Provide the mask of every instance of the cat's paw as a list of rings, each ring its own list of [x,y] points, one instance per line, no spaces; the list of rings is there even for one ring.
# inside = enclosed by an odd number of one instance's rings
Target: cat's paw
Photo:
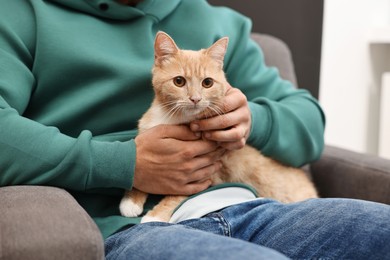
[[[119,207],[122,216],[129,217],[136,217],[140,215],[143,211],[143,206],[135,203],[131,200],[122,200]]]
[[[146,215],[143,217],[142,216],[141,223],[156,222],[169,222],[167,221],[166,221],[156,216],[152,216]]]

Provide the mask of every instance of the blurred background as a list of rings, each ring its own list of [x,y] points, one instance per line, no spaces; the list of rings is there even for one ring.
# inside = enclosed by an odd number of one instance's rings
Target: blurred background
[[[390,0],[254,0],[209,0],[210,4],[228,6],[251,18],[253,22],[253,31],[273,35],[283,40],[290,47],[294,61],[299,87],[307,89],[319,100],[325,111],[327,118],[327,122],[325,138],[327,144],[333,145],[359,152],[374,154],[386,158],[390,158]]]

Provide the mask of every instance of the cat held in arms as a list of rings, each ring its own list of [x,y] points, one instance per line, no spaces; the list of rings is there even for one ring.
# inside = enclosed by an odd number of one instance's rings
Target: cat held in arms
[[[158,32],[155,41],[155,59],[152,82],[155,93],[155,97],[150,108],[140,120],[138,125],[140,133],[159,124],[187,124],[197,119],[203,118],[221,111],[220,105],[229,85],[225,77],[223,69],[223,62],[228,44],[228,38],[224,37],[215,42],[211,47],[197,51],[179,49],[173,39],[167,34],[163,32]],[[272,198],[285,203],[295,202],[318,197],[315,187],[305,173],[299,169],[285,166],[270,158],[263,156],[258,150],[248,145],[241,149],[227,151],[221,159],[222,167],[219,172],[212,176],[212,185],[224,183],[243,183],[252,186],[257,192],[260,197]],[[166,196],[144,216],[141,222],[158,221],[168,222],[175,208],[187,197],[186,196]],[[136,217],[142,213],[144,204],[147,198],[147,194],[134,188],[126,192],[120,204],[121,214],[128,217]]]

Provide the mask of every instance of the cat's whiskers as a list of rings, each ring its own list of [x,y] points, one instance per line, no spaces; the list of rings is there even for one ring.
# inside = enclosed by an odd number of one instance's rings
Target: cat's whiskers
[[[171,122],[178,122],[182,123],[188,121],[189,116],[193,116],[192,112],[193,106],[187,102],[178,100],[179,101],[170,101],[163,103],[160,107],[165,111],[163,121],[168,123]],[[200,106],[198,106],[198,108],[203,108]]]
[[[176,104],[172,107],[169,107],[171,108],[167,111],[168,112],[164,114],[164,121],[166,122],[170,122],[173,117],[177,115],[174,115],[179,111],[181,110],[181,106],[180,106]]]
[[[219,101],[211,101],[210,103],[209,110],[213,111],[215,113],[214,115],[210,113],[211,115],[212,116],[221,115],[225,114],[222,108],[222,105],[223,103]]]
[[[177,102],[175,101],[166,101],[168,102],[161,103],[160,106],[162,109],[165,109],[170,108],[168,109],[174,108],[177,104]]]

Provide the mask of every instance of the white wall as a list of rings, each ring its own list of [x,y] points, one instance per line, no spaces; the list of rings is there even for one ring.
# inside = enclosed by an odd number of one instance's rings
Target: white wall
[[[335,145],[360,152],[366,152],[378,154],[379,133],[380,85],[381,72],[390,71],[390,0],[325,0],[320,87],[320,101],[327,116],[327,124],[325,137],[327,144]],[[387,43],[381,44],[375,43],[377,38],[383,37]]]

